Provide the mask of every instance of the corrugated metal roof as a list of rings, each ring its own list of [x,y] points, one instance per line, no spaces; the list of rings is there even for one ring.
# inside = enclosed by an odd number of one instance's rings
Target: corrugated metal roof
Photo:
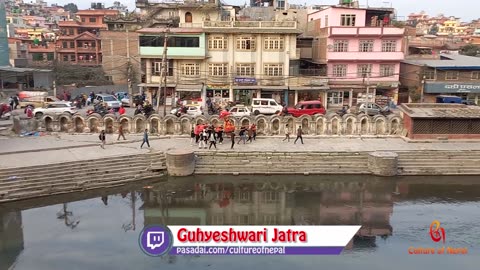
[[[8,66],[0,66],[0,71],[11,72],[23,73],[26,72],[50,72],[53,70],[43,69],[25,68],[12,67]]]
[[[408,64],[420,66],[427,66],[440,69],[480,69],[480,57],[474,57],[462,55],[450,54],[440,54],[443,59],[437,60],[404,60],[403,62]]]

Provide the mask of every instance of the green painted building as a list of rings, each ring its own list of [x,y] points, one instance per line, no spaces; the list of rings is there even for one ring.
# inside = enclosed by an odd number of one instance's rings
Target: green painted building
[[[9,55],[8,40],[6,24],[6,15],[5,0],[0,0],[0,66],[9,66]]]

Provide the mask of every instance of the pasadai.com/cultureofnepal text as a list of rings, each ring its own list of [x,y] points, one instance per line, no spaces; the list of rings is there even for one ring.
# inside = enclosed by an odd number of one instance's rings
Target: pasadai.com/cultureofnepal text
[[[454,255],[459,254],[459,255],[464,254],[468,254],[468,248],[465,247],[461,248],[446,247],[436,248],[411,247],[408,249],[408,253],[412,255],[434,254],[450,254]]]
[[[176,251],[175,253],[179,255],[240,255],[247,255],[251,254],[262,255],[266,255],[285,254],[285,247],[240,247],[204,247],[198,246],[200,247],[173,247]]]

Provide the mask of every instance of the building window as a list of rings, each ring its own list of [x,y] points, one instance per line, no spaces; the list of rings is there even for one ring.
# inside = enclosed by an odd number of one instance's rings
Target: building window
[[[397,42],[394,40],[382,40],[382,52],[396,52],[397,50]]]
[[[359,45],[359,51],[362,52],[373,52],[374,42],[373,40],[360,40]]]
[[[209,75],[212,76],[220,77],[223,76],[227,76],[228,74],[228,64],[209,64]]]
[[[264,67],[264,75],[274,77],[283,76],[283,64],[265,64]]]
[[[265,37],[264,42],[264,49],[267,50],[271,50],[282,51],[284,48],[284,38],[282,37]]]
[[[395,65],[387,64],[381,64],[380,67],[380,76],[385,77],[389,77],[394,75],[395,71]]]
[[[357,66],[357,75],[359,78],[363,78],[369,76],[367,75],[371,74],[372,66],[371,64],[361,64]]]
[[[263,223],[261,224],[266,225],[276,225],[278,224],[277,217],[278,216],[272,215],[264,215],[263,218]]]
[[[63,55],[63,60],[64,62],[68,62],[69,60],[69,56],[67,55]]]
[[[238,224],[241,225],[252,225],[253,223],[253,216],[249,215],[238,215]]]
[[[427,80],[433,80],[437,79],[435,77],[435,71],[433,70],[425,70],[424,73],[424,79]]]
[[[236,75],[239,76],[255,76],[255,64],[237,64],[236,67]]]
[[[459,74],[459,72],[457,71],[447,71],[445,75],[445,80],[458,80]]]
[[[185,15],[185,23],[192,23],[193,19],[193,17],[191,13],[190,12],[186,12]]]
[[[92,17],[94,18],[89,18],[89,22],[92,23],[96,23],[96,18]]]
[[[355,26],[356,15],[354,14],[342,14],[341,17],[341,26]]]
[[[225,36],[209,36],[208,44],[208,48],[212,50],[227,50],[228,48],[228,38]]]
[[[349,43],[348,40],[335,40],[334,43],[334,52],[348,52],[348,47]]]
[[[278,192],[272,191],[266,191],[262,193],[263,197],[263,202],[266,203],[275,203],[279,201],[279,196]]]
[[[162,63],[161,61],[159,62],[153,62],[153,67],[152,65],[154,75],[161,75],[162,67]],[[168,59],[167,64],[167,76],[173,76],[173,70],[174,68],[173,61],[172,59]]]
[[[168,38],[167,43],[168,47],[199,47],[199,37],[184,37],[174,36]],[[155,36],[140,36],[139,41],[139,45],[145,47],[163,47],[164,45],[164,38],[162,35],[161,37]]]
[[[47,53],[47,60],[49,61],[53,61],[54,59],[54,53]]]
[[[68,43],[66,42],[62,42],[62,48],[68,48]]]
[[[328,18],[329,20],[328,15],[325,15],[325,23],[324,21],[325,27],[328,27],[328,22],[329,24]]]
[[[237,50],[248,50],[255,51],[255,38],[253,37],[238,37],[236,41],[236,46]]]
[[[480,80],[480,72],[478,71],[473,71],[471,75],[471,79],[474,80]]]
[[[75,48],[75,42],[70,42],[70,48]]]
[[[251,192],[247,191],[243,191],[238,193],[238,200],[241,202],[250,202],[251,200]]]
[[[186,64],[182,64],[181,67],[181,73],[182,75],[193,76],[199,76],[200,74],[200,65],[195,63],[190,63]]]
[[[32,60],[35,61],[43,61],[44,59],[44,57],[43,53],[32,53]]]
[[[86,22],[85,18],[81,18],[81,22],[83,23]]]
[[[328,104],[335,105],[343,105],[344,92],[342,91],[336,91],[334,92],[328,92],[327,95],[327,100]]]
[[[224,220],[223,215],[214,215],[212,216],[211,217],[211,221],[210,225],[224,225]]]
[[[74,35],[75,33],[74,34],[74,29],[73,28],[69,28],[69,35]]]
[[[345,64],[336,64],[338,65],[333,65],[333,77],[346,77],[347,73],[347,65]]]

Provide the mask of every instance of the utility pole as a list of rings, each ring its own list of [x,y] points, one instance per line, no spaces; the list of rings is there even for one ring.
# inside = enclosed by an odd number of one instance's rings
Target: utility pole
[[[128,29],[126,29],[127,43],[126,41],[127,47],[127,85],[128,89],[129,105],[130,109],[133,105],[133,98],[132,79],[132,68],[130,56],[129,39],[129,33]]]
[[[366,103],[369,103],[370,101],[369,95],[370,85],[370,69],[367,73],[367,79],[366,94]]]
[[[159,80],[159,84],[157,96],[157,112],[159,112],[160,108],[160,97],[162,85],[162,78],[165,82],[164,97],[164,117],[166,114],[166,71],[167,73],[166,66],[167,51],[168,33],[169,29],[168,27],[164,33],[164,46],[162,62],[161,75]]]

